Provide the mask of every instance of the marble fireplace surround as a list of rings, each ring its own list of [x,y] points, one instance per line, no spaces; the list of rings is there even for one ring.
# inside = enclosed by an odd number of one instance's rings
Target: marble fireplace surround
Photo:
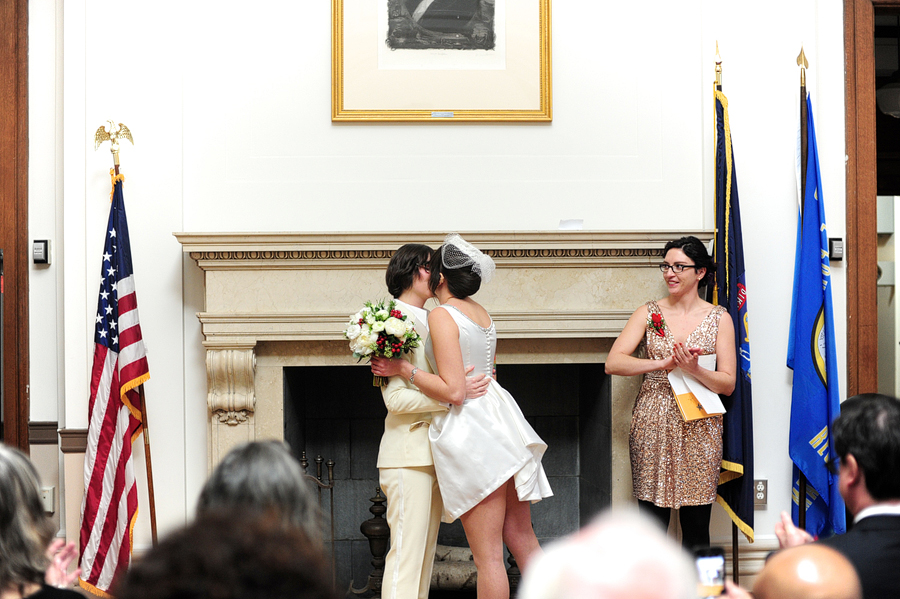
[[[364,300],[385,297],[384,270],[393,251],[403,243],[416,242],[438,247],[445,235],[434,232],[296,233],[182,233],[173,234],[204,273],[204,309],[198,314],[207,355],[209,468],[216,464],[231,447],[246,440],[283,437],[284,368],[290,366],[355,365],[341,331],[349,315],[357,311]],[[492,312],[498,332],[497,364],[560,363],[602,363],[633,310],[641,303],[666,294],[656,266],[666,241],[690,233],[708,242],[711,231],[622,231],[616,232],[582,231],[521,232],[483,231],[460,234],[493,257],[498,266],[495,278],[480,291],[476,298]],[[631,408],[640,378],[612,377],[612,504],[630,502],[631,486],[627,441]]]

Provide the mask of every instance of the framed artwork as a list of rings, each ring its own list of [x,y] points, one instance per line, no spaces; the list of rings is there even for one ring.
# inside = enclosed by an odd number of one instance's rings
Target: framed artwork
[[[552,120],[551,89],[551,0],[332,0],[332,120],[336,122],[409,121],[423,122],[522,121],[548,122]]]

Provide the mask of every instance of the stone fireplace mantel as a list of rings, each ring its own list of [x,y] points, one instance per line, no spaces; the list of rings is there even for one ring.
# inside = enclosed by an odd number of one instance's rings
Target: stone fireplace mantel
[[[434,232],[332,233],[175,233],[176,238],[204,273],[204,310],[198,314],[207,355],[210,468],[235,444],[250,439],[283,437],[283,368],[287,366],[355,364],[341,332],[350,314],[355,313],[365,300],[385,297],[384,270],[393,251],[403,243],[416,242],[438,247],[445,235]],[[479,292],[477,299],[492,312],[498,331],[498,363],[603,363],[612,343],[637,305],[666,294],[657,268],[665,242],[689,233],[707,242],[713,234],[707,231],[566,231],[532,232],[481,231],[460,233],[469,241],[492,256],[497,264],[496,277]],[[612,393],[614,498],[630,496],[627,438],[631,406],[639,380],[614,378]]]

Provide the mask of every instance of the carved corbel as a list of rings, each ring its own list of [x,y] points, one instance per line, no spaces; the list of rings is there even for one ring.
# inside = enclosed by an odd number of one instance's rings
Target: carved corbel
[[[207,360],[208,406],[211,416],[221,423],[233,426],[245,423],[255,410],[255,379],[256,357],[253,348],[242,348],[238,349],[207,349]]]

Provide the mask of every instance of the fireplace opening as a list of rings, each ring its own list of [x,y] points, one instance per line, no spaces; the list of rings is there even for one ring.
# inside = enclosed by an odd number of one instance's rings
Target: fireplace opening
[[[345,588],[352,582],[356,587],[363,586],[372,568],[368,541],[360,531],[360,525],[371,517],[372,498],[378,485],[377,454],[383,428],[385,409],[379,388],[373,386],[371,372],[366,365],[285,367],[284,372],[284,438],[298,456],[304,450],[310,459],[318,455],[335,460],[335,507],[334,538],[338,588]],[[498,364],[497,379],[516,399],[526,417],[549,447],[542,462],[555,495],[531,507],[535,531],[542,544],[575,531],[599,511],[611,504],[612,480],[611,447],[611,380],[603,371],[603,364]],[[445,545],[466,546],[462,525],[458,522],[442,525],[438,543]]]

